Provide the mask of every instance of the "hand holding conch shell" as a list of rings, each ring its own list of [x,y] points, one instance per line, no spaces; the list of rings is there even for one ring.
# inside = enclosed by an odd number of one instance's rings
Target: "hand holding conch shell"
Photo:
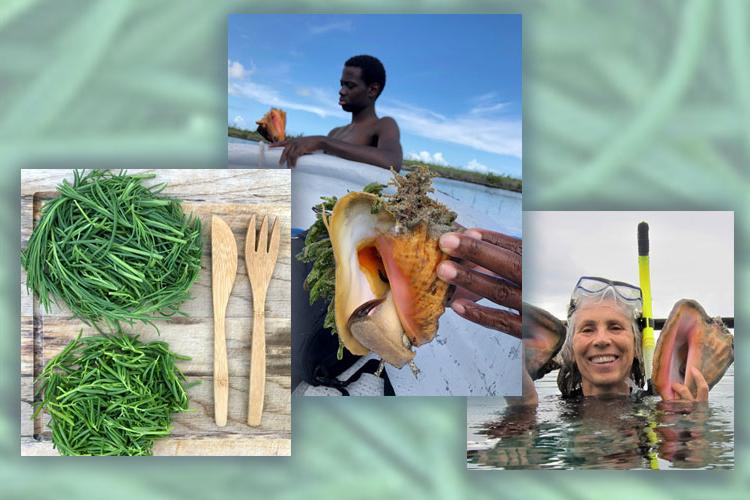
[[[694,366],[688,367],[692,372],[696,387],[696,393],[694,395],[686,384],[682,384],[675,382],[671,386],[674,392],[676,400],[687,401],[708,401],[709,386],[699,369]]]
[[[457,314],[475,323],[521,338],[521,316],[508,311],[479,305],[473,302],[482,298],[486,298],[498,305],[521,311],[521,256],[522,240],[484,229],[470,229],[462,233],[446,233],[441,236],[439,242],[441,250],[452,257],[459,258],[461,262],[445,261],[438,266],[437,275],[445,281],[458,287],[451,306]]]

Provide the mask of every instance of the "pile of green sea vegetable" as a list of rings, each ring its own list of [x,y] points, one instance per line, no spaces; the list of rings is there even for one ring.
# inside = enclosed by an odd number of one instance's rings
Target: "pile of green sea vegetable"
[[[119,328],[120,322],[132,324],[137,321],[151,324],[154,319],[171,316],[180,312],[179,307],[189,296],[189,289],[198,277],[201,266],[201,220],[184,215],[179,201],[159,195],[165,184],[147,188],[142,182],[155,174],[131,175],[123,172],[115,173],[105,170],[93,170],[86,173],[75,172],[73,185],[65,181],[58,187],[59,196],[45,205],[38,223],[21,258],[27,274],[27,287],[34,292],[48,312],[53,300],[65,303],[76,316],[99,329],[102,322],[114,329]]]
[[[168,435],[171,430],[171,414],[188,410],[188,397],[184,388],[185,377],[175,364],[176,359],[190,359],[174,354],[164,341],[144,343],[118,330],[116,334],[85,337],[78,336],[47,364],[39,377],[35,418],[43,408],[52,416],[49,425],[54,445],[62,455],[152,455],[154,440]]]

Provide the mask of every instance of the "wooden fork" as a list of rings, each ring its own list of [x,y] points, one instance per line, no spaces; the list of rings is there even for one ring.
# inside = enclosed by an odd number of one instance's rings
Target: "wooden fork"
[[[245,246],[245,260],[253,297],[253,326],[251,346],[251,362],[249,384],[248,425],[253,426],[260,426],[263,409],[266,376],[265,321],[264,309],[268,286],[277,260],[280,234],[278,218],[274,221],[269,242],[268,237],[268,217],[264,215],[256,243],[256,218],[253,214],[248,227]]]

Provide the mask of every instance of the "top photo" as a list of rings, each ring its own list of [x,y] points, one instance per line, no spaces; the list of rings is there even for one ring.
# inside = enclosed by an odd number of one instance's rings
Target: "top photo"
[[[522,16],[518,15],[265,15],[237,14],[228,17],[228,167],[292,169],[292,388],[295,395],[519,395],[521,390],[520,336],[522,227]]]

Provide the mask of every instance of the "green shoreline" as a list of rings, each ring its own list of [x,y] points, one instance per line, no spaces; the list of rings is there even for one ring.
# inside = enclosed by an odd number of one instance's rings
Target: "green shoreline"
[[[407,170],[412,170],[419,165],[423,165],[427,167],[438,177],[466,182],[510,191],[520,193],[522,192],[522,180],[506,175],[499,175],[491,173],[483,173],[470,171],[450,166],[442,166],[413,160],[403,159],[403,168]],[[257,132],[228,126],[228,136],[253,141],[259,141],[264,139]]]

